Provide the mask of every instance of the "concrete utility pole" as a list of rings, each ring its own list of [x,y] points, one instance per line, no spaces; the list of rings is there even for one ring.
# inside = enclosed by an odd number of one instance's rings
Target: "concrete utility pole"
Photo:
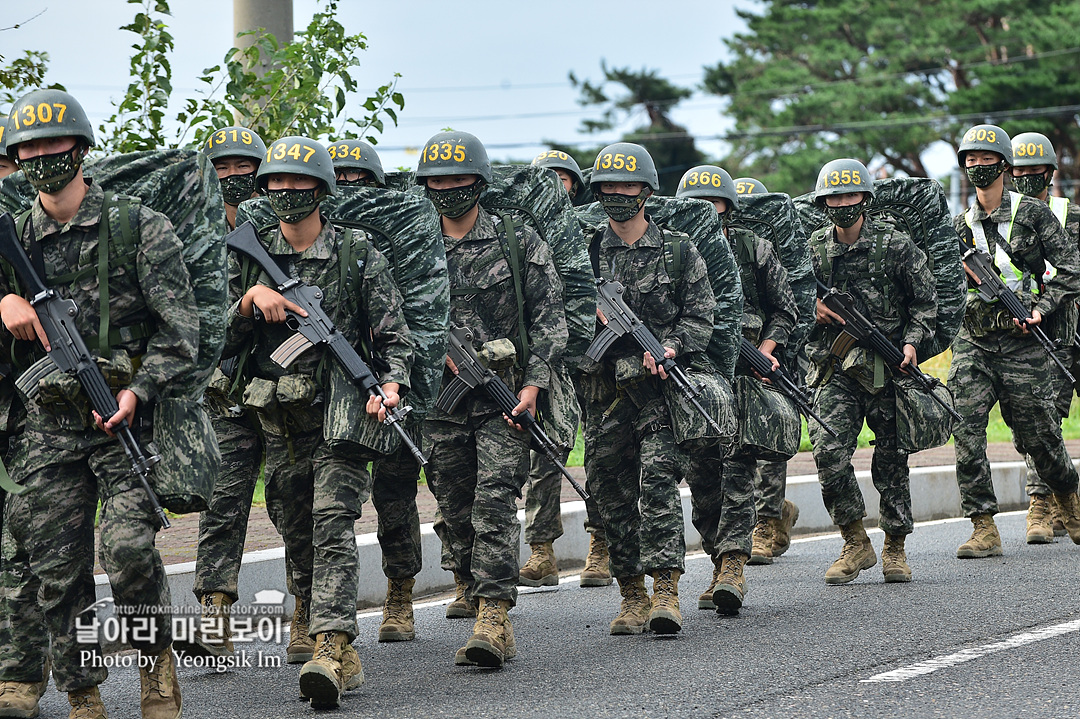
[[[281,45],[289,44],[293,38],[293,0],[233,0],[234,22],[234,35],[240,33],[262,28],[274,35]],[[234,39],[234,46],[243,49],[253,44],[254,35]]]

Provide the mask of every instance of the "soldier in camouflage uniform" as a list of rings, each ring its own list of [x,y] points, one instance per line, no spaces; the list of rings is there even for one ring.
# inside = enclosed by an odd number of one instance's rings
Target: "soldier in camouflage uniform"
[[[1054,174],[1058,166],[1057,156],[1051,141],[1041,133],[1028,132],[1012,138],[1013,164],[1010,170],[1013,185],[1018,192],[1047,203],[1074,245],[1080,249],[1080,206],[1064,197],[1050,196],[1049,191]],[[1027,492],[1030,498],[1026,539],[1028,544],[1051,543],[1054,537],[1066,534],[1058,507],[1050,502],[1052,491],[1048,485],[1040,479],[1030,455],[1026,455],[1027,473]],[[1075,303],[1067,304],[1055,312],[1047,333],[1065,346],[1058,352],[1063,363],[1071,367],[1075,377],[1080,369],[1080,348],[1073,343],[1071,335],[1077,330],[1077,315]],[[1065,382],[1059,382],[1056,404],[1061,417],[1068,417],[1075,387]]]
[[[81,307],[75,323],[90,347],[102,346],[112,358],[102,361],[107,379],[124,386],[117,394],[119,411],[106,421],[91,416],[88,400],[80,386],[62,386],[65,375],[58,373],[43,378],[36,400],[27,404],[26,428],[15,450],[10,474],[27,488],[20,522],[11,526],[16,548],[28,558],[28,568],[41,582],[42,606],[51,637],[52,670],[59,690],[67,692],[74,716],[105,717],[97,687],[107,672],[81,656],[85,650],[100,655],[98,642],[80,643],[76,638],[76,617],[93,619],[93,612],[79,614],[94,603],[94,522],[100,500],[101,562],[108,573],[119,616],[133,631],[129,643],[140,652],[142,717],[179,717],[182,705],[172,650],[169,585],[154,540],[158,525],[148,497],[131,471],[131,464],[118,441],[104,432],[127,420],[136,428],[146,427],[146,408],[173,380],[194,368],[199,343],[199,327],[191,281],[181,255],[182,247],[166,217],[137,204],[131,203],[127,220],[138,227],[136,255],[110,270],[108,308],[126,331],[100,345],[93,335],[99,326],[99,288],[97,280],[97,244],[101,236],[112,237],[121,221],[119,205],[106,204],[102,188],[83,179],[81,161],[94,142],[91,126],[76,99],[60,90],[30,92],[15,104],[7,135],[11,154],[38,193],[21,238],[48,278],[76,277],[56,289]],[[35,311],[3,272],[0,276],[0,318],[15,339],[39,345],[45,336]],[[132,375],[124,371],[124,356],[140,359]],[[100,230],[106,212],[108,229]]]
[[[484,185],[492,180],[491,166],[482,142],[467,132],[444,132],[431,137],[423,147],[416,179],[441,215],[451,288],[450,325],[471,331],[476,345],[491,348],[508,340],[517,341],[516,352],[506,353],[491,367],[521,400],[514,413],[535,411],[539,389],[548,387],[566,345],[567,331],[562,301],[562,284],[554,268],[551,250],[533,230],[521,226],[511,238],[506,223],[496,220],[477,204]],[[451,413],[436,407],[424,421],[424,442],[429,452],[428,479],[444,520],[443,541],[449,546],[457,573],[466,586],[466,600],[480,600],[472,637],[455,656],[455,663],[499,667],[517,651],[508,613],[517,597],[519,528],[515,501],[529,475],[529,436],[502,413],[481,387],[468,392]],[[442,385],[451,381],[455,369],[448,357]],[[520,328],[517,284],[526,325]],[[519,346],[523,329],[528,339],[528,348]],[[513,266],[513,255],[522,257],[520,266]]]
[[[334,163],[336,182],[339,188],[363,186],[385,188],[385,175],[380,158],[374,148],[369,143],[356,139],[347,139],[331,143],[328,148]]]
[[[233,283],[239,298],[232,313],[226,355],[233,356],[247,349],[250,378],[243,398],[257,414],[265,439],[265,473],[268,498],[281,503],[280,530],[291,556],[298,595],[310,604],[310,630],[315,639],[315,655],[300,671],[300,691],[317,708],[339,707],[342,693],[364,681],[359,659],[351,644],[357,633],[355,612],[359,566],[353,527],[372,488],[366,466],[375,454],[354,442],[336,439],[340,424],[355,422],[365,405],[368,415],[386,416],[378,398],[367,398],[351,383],[339,394],[334,389],[335,359],[321,346],[313,347],[284,370],[270,359],[270,353],[295,332],[285,324],[288,312],[300,309],[269,286],[263,273],[253,285],[246,279],[257,274],[245,263]],[[256,177],[281,222],[262,239],[290,276],[322,289],[322,307],[352,344],[362,348],[370,338],[388,367],[379,378],[391,409],[407,389],[412,351],[399,293],[391,278],[387,261],[360,231],[342,231],[323,219],[317,207],[323,198],[336,192],[332,160],[323,146],[305,137],[285,137],[271,145]]]
[[[864,419],[876,436],[871,468],[874,485],[881,494],[879,524],[886,534],[881,560],[885,582],[907,582],[912,579],[903,544],[913,529],[907,454],[899,449],[896,424],[896,383],[875,352],[860,346],[853,347],[842,357],[834,357],[830,349],[842,328],[835,314],[818,300],[817,324],[807,348],[811,364],[809,385],[818,387],[813,408],[840,434],[832,438],[816,422],[809,425],[824,503],[845,540],[840,556],[825,573],[826,584],[848,583],[878,560],[864,528],[865,505],[851,462]],[[931,337],[936,328],[937,306],[935,283],[924,253],[896,226],[864,215],[874,196],[873,181],[865,166],[857,160],[843,159],[826,163],[819,174],[813,199],[834,223],[815,232],[810,241],[817,280],[851,294],[860,310],[890,338],[899,338],[904,358],[901,367],[917,366],[917,347]]]
[[[618,581],[623,602],[610,628],[611,634],[639,634],[647,627],[663,635],[679,632],[682,622],[678,599],[678,580],[684,568],[685,543],[679,484],[688,461],[685,452],[676,444],[670,411],[661,387],[667,373],[627,335],[613,343],[600,362],[584,361],[582,387],[586,400],[585,463],[609,540],[611,571]],[[659,228],[644,212],[645,200],[660,187],[654,163],[643,146],[620,142],[602,149],[593,168],[592,189],[610,219],[592,240],[594,272],[624,284],[626,303],[665,347],[665,354],[687,365],[703,355],[712,334],[715,300],[703,258],[686,236]],[[683,269],[676,283],[665,259],[673,241],[682,243]],[[645,590],[645,573],[653,575],[654,596],[650,599]]]
[[[532,451],[530,475],[525,487],[525,540],[531,547],[531,556],[519,573],[519,583],[526,586],[557,586],[559,582],[557,562],[552,543],[563,535],[561,516],[561,498],[562,476],[558,469],[540,453]],[[590,548],[579,580],[582,587],[607,586],[612,583],[606,539],[595,498],[585,500],[586,512],[585,529],[590,533]],[[532,165],[551,168],[560,178],[572,202],[581,194],[584,184],[580,169],[573,157],[559,150],[549,150],[541,153],[533,160]],[[576,363],[587,348],[592,337],[571,337],[567,347],[568,362]],[[569,454],[569,449],[560,459],[565,466]],[[583,404],[582,398],[577,391],[579,404]]]
[[[712,559],[714,569],[710,586],[698,599],[698,609],[714,609],[723,614],[736,614],[743,603],[747,587],[743,569],[751,553],[751,537],[756,521],[754,489],[758,458],[745,450],[738,450],[725,458],[722,446],[718,444],[693,453],[687,478],[692,493],[693,521],[702,538],[702,547]],[[676,197],[696,197],[712,203],[724,224],[724,230],[738,265],[744,297],[742,331],[777,368],[780,362],[773,354],[785,346],[798,317],[798,311],[785,269],[766,241],[745,228],[728,226],[727,222],[739,204],[734,182],[727,171],[715,166],[703,165],[689,169],[681,178]]]
[[[972,519],[974,530],[971,538],[957,549],[957,558],[977,558],[1002,555],[1002,542],[993,517],[998,509],[986,452],[988,412],[999,402],[1003,419],[1012,431],[1016,448],[1030,457],[1039,477],[1043,480],[1073,542],[1080,543],[1080,501],[1076,496],[1078,476],[1062,440],[1059,410],[1056,405],[1066,380],[1031,334],[996,301],[986,302],[970,282],[965,320],[952,346],[949,385],[956,399],[955,410],[965,418],[954,427],[958,482],[964,514]],[[954,226],[963,240],[964,249],[975,249],[992,257],[1006,285],[1018,295],[1024,307],[1031,307],[1027,325],[1038,325],[1055,312],[1070,312],[1069,304],[1080,290],[1080,254],[1075,237],[1070,239],[1046,202],[1004,189],[1004,173],[1014,160],[1010,138],[999,126],[978,125],[965,132],[957,153],[958,162],[976,188],[976,202],[954,218]],[[1048,262],[1057,272],[1039,286]]]

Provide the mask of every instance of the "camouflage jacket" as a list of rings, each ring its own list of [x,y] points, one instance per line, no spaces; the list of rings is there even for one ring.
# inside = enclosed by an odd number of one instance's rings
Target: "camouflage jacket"
[[[982,223],[991,257],[995,257],[998,244],[1004,241],[1002,230],[1012,222],[1012,230],[1006,247],[1013,264],[1023,270],[1022,284],[1029,288],[1031,278],[1041,279],[1047,262],[1056,269],[1056,274],[1044,284],[1036,297],[1029,290],[1018,293],[1025,307],[1035,307],[1045,318],[1080,293],[1080,248],[1075,237],[1070,238],[1047,204],[1035,198],[1022,196],[1013,219],[1012,194],[1003,190],[1002,203],[989,215],[976,201],[971,207],[973,221]],[[986,328],[1001,329],[1013,333],[1011,318],[997,317],[1003,310],[986,303],[974,292],[969,292],[965,321],[958,335],[965,340],[992,349],[996,348],[995,332],[987,332]],[[970,236],[966,211],[953,217],[954,228],[963,239]]]
[[[781,346],[785,345],[800,315],[789,283],[787,272],[772,249],[770,244],[749,230],[737,227],[728,227],[727,233],[739,270],[743,292],[744,302],[742,329],[747,338],[759,345],[762,340],[772,340]]]
[[[160,395],[173,381],[194,369],[199,343],[199,324],[190,277],[182,257],[182,246],[166,217],[136,203],[137,241],[134,257],[121,258],[109,253],[109,312],[112,327],[123,337],[125,328],[143,323],[152,328],[150,336],[112,343],[111,350],[125,350],[138,365],[127,387],[138,396],[141,406]],[[22,241],[30,256],[30,232],[39,250],[47,285],[50,279],[77,272],[81,273],[68,285],[55,287],[61,296],[73,299],[79,308],[75,325],[92,352],[96,351],[100,316],[97,266],[99,227],[105,194],[99,186],[89,181],[86,195],[73,220],[62,226],[46,214],[39,199],[35,199]],[[86,424],[87,419],[76,404],[64,410],[53,404],[50,412],[44,412],[37,403],[30,403],[27,427],[32,439],[49,444],[63,437],[61,447],[90,446],[114,440],[96,429],[86,429],[80,441],[70,431]],[[7,272],[0,273],[0,295],[22,289],[11,285]],[[110,208],[109,228],[120,227],[119,207]],[[10,334],[5,333],[5,342],[12,342]],[[36,346],[39,357],[45,352]]]
[[[665,234],[651,219],[645,234],[633,244],[626,244],[609,226],[605,228],[599,243],[599,269],[601,274],[623,284],[625,288],[624,299],[629,307],[664,346],[673,348],[680,363],[688,364],[694,360],[694,355],[706,351],[713,333],[713,322],[716,303],[705,263],[696,247],[688,239],[683,245],[683,266],[677,283],[669,274],[664,255]],[[641,357],[642,350],[631,336],[624,336],[614,343],[604,357],[604,362],[612,365],[621,357]]]
[[[500,235],[501,223],[481,207],[474,227],[461,239],[444,235],[451,292],[450,326],[467,328],[473,333],[475,345],[503,338],[515,341],[519,338],[518,307],[508,252]],[[530,385],[545,389],[550,386],[552,365],[564,354],[568,335],[563,305],[563,287],[554,265],[551,249],[534,230],[522,225],[516,236],[523,255],[522,279],[525,323],[529,345],[529,358],[523,375],[516,373],[521,386]],[[443,381],[448,380],[448,369]]]
[[[810,239],[811,248],[818,248],[823,244],[832,270],[826,275],[820,254],[814,251],[812,258],[817,278],[824,283],[851,294],[859,308],[898,346],[910,343],[917,347],[932,336],[936,327],[937,309],[936,282],[927,265],[926,256],[907,235],[890,223],[874,218],[866,218],[855,243],[848,245],[837,241],[835,227],[830,225],[815,232]],[[820,363],[828,354],[833,341],[840,331],[838,326],[816,325],[807,348],[811,360]],[[877,278],[870,268],[871,252],[875,240],[885,242],[883,275]]]
[[[362,333],[369,329],[373,336],[375,353],[390,366],[379,378],[380,383],[395,382],[401,384],[403,394],[408,387],[412,356],[412,346],[409,329],[403,314],[402,298],[391,276],[386,258],[373,247],[361,231],[352,230],[354,266],[364,267],[359,282],[359,297],[348,296],[357,285],[351,266],[346,282],[342,284],[339,254],[343,231],[324,221],[323,227],[314,244],[300,253],[289,245],[278,228],[273,228],[261,238],[272,256],[284,262],[283,269],[291,276],[323,290],[322,308],[358,351]],[[326,351],[322,345],[310,348],[285,371],[270,359],[270,353],[295,332],[285,324],[271,324],[240,316],[238,310],[240,297],[249,289],[241,276],[245,263],[232,261],[231,266],[230,290],[234,300],[230,313],[230,321],[224,357],[236,356],[246,345],[251,348],[250,372],[259,377],[274,379],[290,373],[315,377]],[[259,272],[257,283],[270,286],[266,274]],[[326,387],[326,380],[319,376],[321,386]]]

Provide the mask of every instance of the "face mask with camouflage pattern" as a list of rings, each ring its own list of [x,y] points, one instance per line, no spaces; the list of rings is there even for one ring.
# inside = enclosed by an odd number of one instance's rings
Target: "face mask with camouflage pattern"
[[[426,192],[428,198],[440,215],[453,219],[459,218],[471,210],[478,201],[483,187],[482,180],[478,180],[470,185],[454,188],[437,190],[427,187]]]
[[[846,229],[853,226],[866,209],[868,202],[865,197],[857,203],[853,205],[839,207],[825,206],[825,211],[830,221],[838,227]]]
[[[977,188],[984,188],[988,187],[1004,172],[1006,164],[1003,160],[991,165],[978,165],[966,167],[966,171],[970,182]]]
[[[320,194],[321,188],[312,188],[308,189],[290,189],[268,190],[266,193],[272,209],[282,222],[293,224],[300,222],[315,211],[321,200]]]
[[[56,153],[20,160],[19,166],[27,180],[37,191],[49,194],[56,193],[63,189],[75,176],[82,163],[82,154],[77,144],[75,148]]]
[[[252,197],[256,189],[256,183],[255,172],[245,174],[231,175],[220,180],[223,199],[226,204],[233,206],[237,206],[242,202]]]
[[[1015,189],[1023,195],[1032,196],[1038,196],[1049,187],[1050,183],[1047,173],[1040,173],[1017,176],[1013,176],[1012,183]]]
[[[649,188],[645,187],[638,195],[634,196],[612,193],[596,192],[598,199],[606,214],[615,222],[627,222],[640,212],[649,194]]]

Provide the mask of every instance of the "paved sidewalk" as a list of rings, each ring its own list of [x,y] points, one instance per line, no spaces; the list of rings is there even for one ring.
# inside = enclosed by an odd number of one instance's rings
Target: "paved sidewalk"
[[[157,533],[157,544],[166,565],[195,560],[198,532],[198,514],[191,514],[173,518],[171,529]],[[252,508],[244,551],[268,549],[283,546],[280,537],[268,518],[264,507],[256,506]],[[912,455],[909,459],[909,467],[945,466],[956,463],[952,444]],[[788,462],[788,476],[816,475],[816,470],[811,452],[802,452]],[[421,523],[433,522],[436,505],[435,498],[424,484],[419,488],[417,502]],[[988,444],[988,455],[991,462],[1019,461],[1020,457],[1010,443]],[[355,534],[376,532],[377,518],[370,501],[363,506],[363,517],[355,523]],[[853,461],[856,471],[870,469],[872,447],[856,450]],[[1066,445],[1072,457],[1080,457],[1080,440],[1069,440]],[[563,483],[563,502],[579,499],[568,483]],[[580,482],[584,479],[583,468],[570,468]],[[103,571],[98,564],[94,571],[99,574]],[[523,508],[523,502],[519,501],[519,508]]]

